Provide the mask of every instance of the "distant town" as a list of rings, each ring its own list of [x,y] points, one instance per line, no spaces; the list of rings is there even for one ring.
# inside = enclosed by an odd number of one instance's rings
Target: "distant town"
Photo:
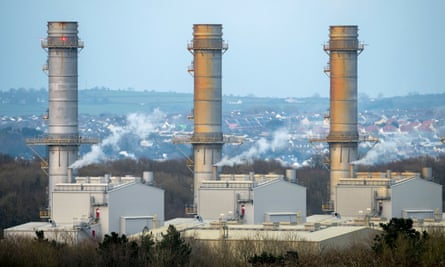
[[[122,90],[110,90],[106,88],[95,88],[79,91],[79,131],[81,136],[100,138],[101,143],[96,145],[103,153],[102,157],[95,160],[109,160],[121,158],[146,158],[161,160],[188,157],[191,153],[191,145],[173,144],[172,139],[192,135],[194,122],[190,120],[192,114],[193,94],[168,92]],[[282,98],[267,98],[239,96],[223,96],[223,131],[225,135],[242,139],[242,143],[225,143],[223,153],[225,158],[232,164],[248,162],[256,157],[279,160],[285,165],[296,168],[320,163],[328,152],[328,145],[322,141],[329,133],[329,99],[322,97],[298,98],[294,97]],[[391,161],[425,155],[432,156],[445,152],[445,148],[439,139],[445,134],[445,123],[441,118],[445,118],[445,93],[432,95],[413,94],[406,96],[386,98],[373,98],[359,94],[358,105],[358,121],[361,138],[360,149],[362,155],[372,149],[360,163],[365,164],[379,163],[383,158],[387,161]],[[33,138],[44,135],[47,129],[47,109],[48,93],[46,89],[21,89],[0,90],[0,138],[2,145],[0,153],[28,159],[36,156],[25,144],[26,138]],[[90,147],[81,147],[81,156],[92,152]],[[36,146],[37,151],[45,148]]]

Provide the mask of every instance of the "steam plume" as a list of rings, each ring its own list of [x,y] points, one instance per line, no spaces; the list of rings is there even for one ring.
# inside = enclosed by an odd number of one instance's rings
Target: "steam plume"
[[[102,140],[101,144],[93,145],[91,151],[86,154],[80,159],[73,163],[69,168],[80,168],[87,165],[103,161],[107,159],[104,149],[111,149],[113,153],[133,158],[134,154],[129,153],[125,151],[120,151],[119,142],[126,136],[131,135],[135,135],[140,139],[144,139],[148,137],[150,133],[155,132],[161,124],[166,115],[158,109],[156,109],[150,114],[133,113],[126,116],[126,125],[122,126],[114,126],[110,125],[108,128],[112,134]]]
[[[246,161],[249,162],[265,153],[269,151],[273,151],[284,148],[288,144],[289,136],[288,131],[284,129],[280,129],[273,133],[272,140],[268,141],[266,138],[261,138],[248,150],[236,156],[231,158],[225,157],[219,162],[215,165],[222,166],[232,166],[236,164],[240,164]]]
[[[393,136],[384,138],[380,138],[379,142],[369,151],[366,154],[362,159],[352,162],[353,164],[364,165],[372,165],[380,163],[387,162],[404,159],[417,156],[420,154],[416,145],[418,142],[418,137],[411,135],[398,134]]]

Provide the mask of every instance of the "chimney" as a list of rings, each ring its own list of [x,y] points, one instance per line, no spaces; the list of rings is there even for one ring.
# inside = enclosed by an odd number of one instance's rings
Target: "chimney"
[[[357,105],[357,63],[358,55],[363,51],[363,45],[358,42],[358,26],[352,25],[343,25],[339,26],[330,26],[329,42],[324,45],[324,50],[329,56],[329,63],[325,71],[330,76],[330,131],[327,138],[330,154],[330,204],[336,210],[336,188],[338,183],[341,178],[345,178],[350,175],[350,163],[358,160],[358,146],[359,138],[357,126],[357,118],[358,114]]]
[[[153,185],[154,183],[154,176],[153,172],[148,171],[144,171],[143,174],[143,180],[146,185]]]
[[[432,181],[433,177],[432,172],[432,168],[430,167],[423,167],[422,170],[422,178],[429,181]]]
[[[194,164],[194,205],[198,206],[199,200],[198,188],[203,180],[211,180],[218,179],[213,170],[214,165],[220,161],[222,157],[222,147],[224,143],[222,129],[222,55],[227,49],[227,45],[222,38],[222,24],[193,24],[193,39],[188,45],[188,49],[193,55],[193,63],[188,72],[193,73],[194,81],[194,108],[193,106],[194,131],[191,141],[193,146]]]
[[[351,163],[349,166],[350,168],[350,178],[357,178],[357,167],[356,165]]]
[[[287,178],[289,182],[293,183],[297,183],[296,170],[291,168],[292,169],[286,169],[285,174],[286,172],[286,178]]]
[[[391,170],[387,170],[386,173],[386,178],[391,179],[392,179],[392,171]]]

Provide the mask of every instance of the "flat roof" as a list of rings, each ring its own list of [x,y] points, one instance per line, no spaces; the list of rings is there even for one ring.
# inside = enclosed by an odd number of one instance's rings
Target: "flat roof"
[[[55,226],[49,222],[30,222],[11,227],[4,229],[5,232],[34,232],[38,230],[51,231],[58,231],[62,230],[67,231],[78,231],[73,228],[73,224],[56,224]]]
[[[252,225],[244,224],[239,224],[229,221],[225,222],[226,228],[228,235],[224,240],[261,239],[267,239],[291,241],[296,241],[319,242],[365,229],[369,229],[369,227],[352,225],[354,219],[350,218],[339,218],[332,215],[314,215],[307,218],[306,224],[277,224],[269,223]],[[156,236],[160,236],[160,234],[166,232],[169,225],[172,225],[186,237],[192,237],[204,240],[217,240],[221,239],[221,227],[218,221],[205,221],[201,222],[193,218],[176,218],[172,220],[166,221],[163,227],[150,231]],[[307,225],[311,226],[318,223],[322,226],[316,230],[310,230]]]

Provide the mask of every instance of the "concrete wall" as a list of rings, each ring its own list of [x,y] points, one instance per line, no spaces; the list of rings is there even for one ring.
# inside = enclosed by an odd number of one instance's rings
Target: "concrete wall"
[[[148,231],[156,227],[156,222],[154,222],[154,220],[153,216],[130,216],[126,217],[121,215],[120,220],[120,228],[119,232],[122,234],[127,234],[125,235],[132,234],[142,232],[147,230]]]
[[[114,190],[109,191],[109,227],[108,232],[115,232],[120,233],[121,217],[140,216],[151,216],[156,215],[159,221],[159,225],[163,225],[164,219],[164,191],[161,189],[137,183],[127,185]],[[137,224],[133,228],[130,226],[136,224],[131,224],[125,228],[128,232],[124,234],[131,234],[140,232],[144,229],[139,229],[141,225]]]
[[[375,229],[367,228],[363,228],[341,235],[340,235],[320,241],[320,251],[321,253],[334,250],[336,251],[340,251],[349,249],[355,246],[368,246],[372,243],[373,239],[376,235],[380,233],[380,231]]]
[[[226,218],[230,210],[235,218],[237,217],[240,207],[238,207],[237,198],[237,194],[244,196],[248,194],[248,188],[241,189],[229,188],[201,188],[199,191],[199,208],[198,213],[203,219],[208,220],[217,220],[220,218],[220,214],[224,214]]]
[[[336,212],[337,212],[342,216],[359,216],[368,214],[374,207],[373,200],[374,202],[374,191],[378,189],[370,186],[360,186],[338,185],[337,188],[336,198],[337,208]],[[359,213],[360,210],[363,213]]]
[[[56,223],[70,223],[70,224],[78,222],[81,220],[88,222],[89,217],[93,216],[93,213],[91,205],[91,197],[102,198],[103,192],[89,192],[75,191],[73,192],[54,192],[52,200],[52,217]]]
[[[392,185],[388,191],[385,187],[368,185],[341,185],[337,186],[337,212],[342,216],[358,216],[360,210],[363,216],[367,214],[370,208],[370,215],[376,216],[379,208],[378,200],[374,199],[377,194],[379,197],[386,196],[389,198],[381,200],[382,206],[382,212],[381,216],[390,219],[394,217],[401,218],[401,217],[424,218],[432,218],[435,210],[442,214],[442,186],[438,184],[419,178],[415,178]]]
[[[442,212],[442,185],[438,184],[419,178],[415,178],[392,186],[392,212],[391,217],[402,217],[403,210],[419,211],[430,210],[435,211],[437,208],[440,215]],[[418,215],[420,219],[425,217],[424,213],[420,212]]]
[[[266,213],[281,212],[286,212],[301,213],[301,222],[305,222],[306,218],[306,188],[296,184],[279,180],[254,188],[254,224],[260,224],[264,222],[265,215]]]

